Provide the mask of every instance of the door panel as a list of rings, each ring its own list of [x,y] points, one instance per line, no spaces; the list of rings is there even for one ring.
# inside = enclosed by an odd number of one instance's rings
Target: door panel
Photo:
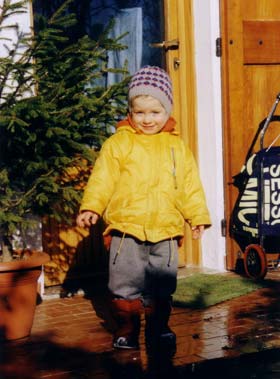
[[[280,60],[280,36],[279,32],[280,28],[280,21],[258,21],[245,20],[243,23],[243,42],[244,64],[279,64]]]
[[[225,201],[225,215],[228,227],[232,210],[238,194],[237,190],[232,184],[232,177],[240,172],[250,145],[260,122],[266,118],[279,92],[280,68],[279,40],[280,30],[280,15],[279,0],[252,0],[248,1],[238,0],[221,0],[221,25],[223,50],[222,55],[223,111],[224,153]],[[234,240],[230,238],[228,229],[227,234],[227,269],[235,268],[240,249]],[[268,135],[268,141],[273,139],[278,130],[273,129]],[[259,141],[257,141],[256,152],[259,148]]]

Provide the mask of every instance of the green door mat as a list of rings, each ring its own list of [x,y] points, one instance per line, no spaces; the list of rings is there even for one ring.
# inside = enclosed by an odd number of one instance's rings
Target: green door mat
[[[270,281],[267,280],[258,282],[242,277],[237,276],[235,277],[225,274],[194,274],[184,278],[178,279],[177,289],[173,297],[173,302],[174,306],[179,306],[198,309],[202,309],[221,302],[249,293],[258,289],[270,286]]]

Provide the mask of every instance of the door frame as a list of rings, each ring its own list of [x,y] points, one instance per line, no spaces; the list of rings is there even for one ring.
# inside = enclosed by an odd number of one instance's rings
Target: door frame
[[[174,106],[173,115],[177,122],[178,129],[185,143],[189,145],[197,159],[197,131],[196,108],[196,88],[194,56],[194,45],[193,4],[192,0],[187,0],[183,1],[177,0],[164,0],[164,7],[165,33],[165,40],[171,40],[178,39],[180,48],[172,50],[172,49],[166,51],[166,66],[173,83],[173,90]],[[192,240],[190,228],[186,224],[184,242],[182,247],[179,251],[179,267],[183,267],[187,265],[192,265],[201,266],[201,246],[199,241]],[[179,62],[179,66],[176,66],[176,62]]]
[[[225,271],[225,238],[221,232],[221,223],[224,218],[224,183],[223,160],[221,80],[221,58],[216,56],[216,38],[220,37],[220,0],[187,0],[181,1],[165,0],[166,27],[167,39],[179,38],[180,48],[180,69],[173,73],[173,59],[178,53],[175,49],[168,57],[168,69],[172,77],[175,90],[175,99],[179,96],[175,105],[174,114],[183,130],[180,130],[184,140],[192,149],[196,158],[212,221],[212,226],[204,234],[199,244],[194,249],[190,234],[185,235],[189,244],[184,247],[185,264],[205,267],[216,270]]]

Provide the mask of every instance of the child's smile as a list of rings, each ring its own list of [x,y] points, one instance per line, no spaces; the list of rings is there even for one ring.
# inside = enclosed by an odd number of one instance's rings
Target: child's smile
[[[155,98],[151,96],[139,96],[132,99],[131,116],[132,120],[135,126],[139,129],[145,134],[155,134],[159,132],[163,128],[169,117],[169,116],[162,104]]]

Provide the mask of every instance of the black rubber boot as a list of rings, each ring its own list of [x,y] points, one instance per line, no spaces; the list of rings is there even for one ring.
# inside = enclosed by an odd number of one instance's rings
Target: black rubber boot
[[[170,298],[166,299],[162,299],[154,301],[151,305],[145,307],[145,319],[146,323],[145,328],[145,338],[146,346],[148,354],[153,354],[158,352],[162,353],[165,352],[174,355],[176,351],[176,337],[175,333],[171,330],[168,324],[172,308],[171,303],[171,299]]]
[[[112,299],[112,305],[114,317],[117,323],[117,329],[114,335],[113,342],[113,347],[120,349],[139,349],[139,335],[140,331],[141,321],[142,301],[139,299],[132,300],[120,299]]]

